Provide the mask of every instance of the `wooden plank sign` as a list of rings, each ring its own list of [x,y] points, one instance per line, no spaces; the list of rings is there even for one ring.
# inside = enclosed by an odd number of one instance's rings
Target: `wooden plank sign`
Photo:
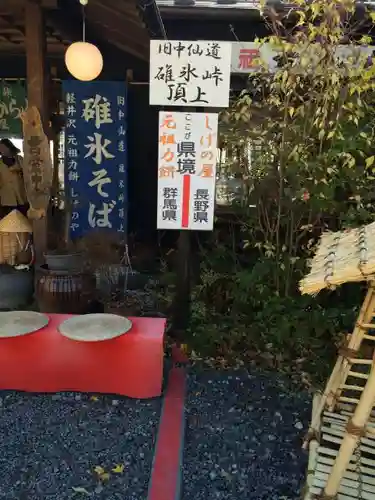
[[[53,168],[48,138],[46,136],[44,132],[39,111],[34,105],[27,108],[21,116],[23,127],[23,134],[24,138],[23,142],[24,156],[24,177],[26,193],[30,207],[27,215],[31,219],[40,219],[45,217],[49,203],[53,176]]]

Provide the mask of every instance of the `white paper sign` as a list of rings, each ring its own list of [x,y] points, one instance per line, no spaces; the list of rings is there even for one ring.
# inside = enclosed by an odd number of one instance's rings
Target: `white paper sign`
[[[158,204],[157,229],[213,230],[214,217],[216,168],[217,154],[217,143],[218,115],[213,113],[201,113],[175,112],[159,112],[159,149],[158,172]]]
[[[151,40],[150,45],[150,105],[171,106],[212,107],[221,107],[225,108],[229,106],[231,47],[231,42],[201,41],[169,41]]]
[[[261,44],[253,42],[232,42],[231,61],[231,73],[253,73],[259,71],[262,67],[267,69],[271,73],[277,71],[277,60],[278,52],[272,48],[269,44],[265,43]],[[343,61],[347,63],[352,57],[354,60],[362,57],[371,58],[375,50],[375,46],[362,46],[361,45],[339,45],[336,49],[336,56],[339,61]],[[308,52],[305,48],[301,49],[310,57],[312,66],[315,60],[319,63],[319,44],[310,44]],[[305,72],[305,68],[298,71]],[[298,52],[298,46],[296,46],[296,52]]]

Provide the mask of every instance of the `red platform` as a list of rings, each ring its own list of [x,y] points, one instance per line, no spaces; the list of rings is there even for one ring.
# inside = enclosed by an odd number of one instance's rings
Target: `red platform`
[[[79,342],[65,338],[58,331],[59,324],[73,315],[49,314],[50,322],[46,327],[32,334],[14,338],[0,338],[0,389],[8,389],[32,392],[49,392],[70,391],[115,394],[136,398],[150,398],[160,396],[162,387],[164,335],[166,320],[159,318],[129,318],[133,323],[132,329],[127,333],[115,339],[98,342]]]

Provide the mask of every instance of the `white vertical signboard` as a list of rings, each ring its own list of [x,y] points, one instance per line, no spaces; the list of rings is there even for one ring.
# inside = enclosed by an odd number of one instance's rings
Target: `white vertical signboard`
[[[157,229],[192,230],[213,230],[214,215],[217,148],[218,114],[211,113],[169,112],[159,112],[159,148],[158,171],[158,204]]]
[[[230,75],[231,57],[231,42],[205,41],[169,41],[151,40],[150,45],[150,105],[190,107],[221,107],[225,108],[229,106]]]

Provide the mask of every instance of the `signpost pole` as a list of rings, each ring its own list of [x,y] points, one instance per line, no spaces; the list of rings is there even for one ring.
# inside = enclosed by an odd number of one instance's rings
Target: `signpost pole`
[[[189,325],[191,307],[191,237],[192,231],[188,230],[180,230],[177,243],[177,252],[175,265],[176,275],[176,286],[175,295],[173,303],[172,328],[172,332],[176,340],[183,342],[184,335]],[[183,107],[180,112],[189,112],[194,111],[194,109]]]
[[[183,341],[184,334],[189,325],[190,316],[191,290],[191,235],[192,231],[186,230],[180,230],[177,244],[176,267],[176,288],[173,306],[173,317],[172,328],[175,339],[179,341]]]
[[[182,107],[180,111],[163,111],[159,113],[158,203],[157,229],[179,230],[175,263],[176,277],[176,288],[172,311],[172,333],[176,341],[182,341],[190,323],[191,301],[192,237],[190,231],[213,231],[214,220],[215,188],[217,147],[218,113],[203,112],[201,108],[226,108],[229,102],[231,45],[227,42],[205,41],[201,42],[187,41],[166,41],[152,40],[150,44],[150,105]]]

